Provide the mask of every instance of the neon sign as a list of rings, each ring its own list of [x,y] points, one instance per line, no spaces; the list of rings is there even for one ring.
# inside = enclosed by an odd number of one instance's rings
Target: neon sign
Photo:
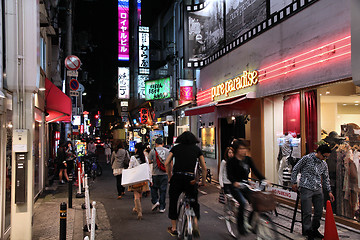
[[[118,60],[125,61],[129,61],[129,9],[129,1],[127,0],[118,0],[118,52]]]
[[[258,78],[259,74],[256,70],[254,71],[243,71],[243,74],[234,78],[228,80],[212,88],[211,89],[211,98],[213,101],[215,97],[218,97],[222,95],[228,96],[230,94],[229,93],[255,85],[258,83]]]

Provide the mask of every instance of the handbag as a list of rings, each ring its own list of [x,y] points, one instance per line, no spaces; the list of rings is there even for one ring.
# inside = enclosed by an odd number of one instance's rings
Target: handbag
[[[122,173],[120,168],[115,168],[117,169],[113,169],[113,175],[116,176],[123,174]]]
[[[149,164],[147,163],[143,163],[133,168],[125,169],[123,169],[122,174],[122,186],[126,187],[127,186],[133,185],[144,182],[146,183],[146,181],[150,181],[150,173]]]

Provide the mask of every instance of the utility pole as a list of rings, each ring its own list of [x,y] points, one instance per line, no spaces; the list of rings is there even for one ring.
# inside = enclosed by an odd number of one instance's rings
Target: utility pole
[[[66,32],[65,53],[64,60],[67,56],[72,55],[72,22],[73,0],[67,0],[66,15]],[[65,73],[65,94],[70,97],[70,89],[69,84],[71,77],[67,76],[66,72],[66,68],[64,69]],[[64,134],[65,132],[65,138],[64,136],[65,141],[71,140],[67,137],[71,134],[71,123],[65,123]]]

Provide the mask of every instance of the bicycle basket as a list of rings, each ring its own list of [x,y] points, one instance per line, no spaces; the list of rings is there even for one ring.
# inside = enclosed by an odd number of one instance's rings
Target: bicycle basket
[[[256,211],[261,212],[265,212],[275,210],[276,206],[276,200],[274,194],[271,192],[255,191],[257,192],[252,192],[250,196],[250,200],[252,205],[252,208]]]

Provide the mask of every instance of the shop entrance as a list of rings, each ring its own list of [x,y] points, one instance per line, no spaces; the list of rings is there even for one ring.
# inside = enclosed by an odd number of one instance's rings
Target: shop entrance
[[[220,118],[220,133],[221,131],[220,137],[221,155],[221,159],[223,159],[225,150],[229,145],[230,147],[231,141],[235,138],[243,138],[249,140],[250,140],[250,115],[241,115],[239,116],[235,116],[224,118]]]

